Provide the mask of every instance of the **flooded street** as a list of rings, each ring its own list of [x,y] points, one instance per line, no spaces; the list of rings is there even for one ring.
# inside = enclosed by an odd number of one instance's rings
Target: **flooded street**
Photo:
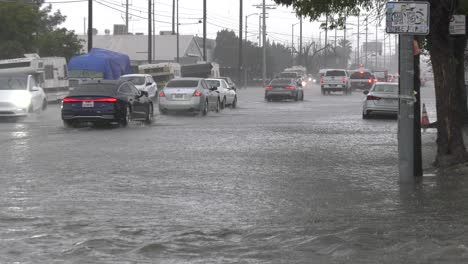
[[[362,120],[362,94],[321,96],[319,86],[305,87],[305,102],[264,102],[262,89],[254,88],[239,91],[239,105],[237,109],[226,109],[219,113],[210,112],[208,116],[158,115],[152,126],[135,123],[128,128],[62,128],[59,105],[50,105],[46,112],[18,122],[0,122],[0,263],[468,263],[468,179],[456,175],[444,177],[427,177],[416,187],[401,188],[398,184],[397,121],[391,118]],[[433,92],[423,91],[424,100],[433,102]]]

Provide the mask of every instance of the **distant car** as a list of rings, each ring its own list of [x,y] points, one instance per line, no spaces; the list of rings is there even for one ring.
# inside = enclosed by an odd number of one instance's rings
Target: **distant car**
[[[19,75],[17,76],[0,76],[0,117],[25,117],[30,113],[45,110],[47,107],[47,99],[43,89],[36,83],[32,75]]]
[[[302,84],[294,78],[277,78],[279,79],[274,79],[270,82],[268,86],[265,87],[265,100],[270,101],[277,99],[293,99],[296,101],[300,100],[303,101],[304,99],[304,91],[302,88]]]
[[[159,110],[161,114],[166,114],[170,111],[177,112],[187,112],[200,113],[205,116],[210,111],[220,112],[220,108],[221,102],[220,95],[216,88],[211,87],[203,78],[190,78],[186,77],[184,78],[179,78],[169,81],[164,88],[159,94]]]
[[[149,98],[147,92],[138,90],[131,82],[123,81],[88,81],[82,83],[78,86],[71,89],[68,95],[62,100],[62,119],[65,127],[73,127],[78,124],[84,122],[90,122],[94,124],[102,123],[107,124],[117,123],[124,127],[128,125],[131,120],[143,121],[148,124],[152,123],[154,110],[153,103]]]
[[[135,86],[135,87],[141,91],[145,91],[147,92],[150,99],[154,101],[157,99],[158,90],[157,83],[154,81],[152,76],[147,74],[127,74],[129,75],[124,75],[120,77],[120,80],[124,81],[128,81],[132,82]]]
[[[209,85],[213,87],[217,87],[217,92],[218,90],[221,100],[221,108],[223,109],[227,106],[231,106],[235,108],[237,104],[237,96],[236,92],[233,88],[229,87],[228,83],[225,80],[221,79],[205,79],[205,80],[208,84]]]
[[[353,71],[350,76],[350,81],[351,89],[355,90],[358,89],[367,90],[367,91],[371,89],[375,82],[377,82],[376,78],[375,77],[370,70],[357,70],[357,71]]]
[[[386,114],[387,115],[397,115],[399,107],[398,83],[379,82],[374,84],[370,91],[363,91],[366,96],[363,103],[362,115],[363,119],[368,119],[370,116]]]
[[[320,82],[322,95],[329,94],[332,92],[341,91],[345,95],[350,95],[351,91],[349,77],[347,71],[343,69],[327,69],[324,74],[321,78]]]
[[[230,88],[232,88],[235,92],[237,89],[236,84],[234,83],[230,77],[220,77],[220,79],[222,79],[226,81]]]

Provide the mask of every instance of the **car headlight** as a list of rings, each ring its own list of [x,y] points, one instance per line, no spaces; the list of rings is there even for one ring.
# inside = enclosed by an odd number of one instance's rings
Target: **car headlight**
[[[311,78],[307,79],[310,81],[313,79]]]
[[[26,94],[22,95],[18,95],[12,98],[12,103],[16,106],[20,108],[25,108],[29,107],[29,106],[31,102],[31,95],[29,94]]]
[[[306,82],[304,80],[302,83],[302,86],[306,86]]]

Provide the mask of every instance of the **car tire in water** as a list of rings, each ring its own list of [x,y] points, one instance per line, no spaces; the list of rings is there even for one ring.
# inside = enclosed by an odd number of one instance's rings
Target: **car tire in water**
[[[221,110],[225,109],[226,105],[226,98],[224,97],[220,107],[221,107]]]
[[[131,121],[132,117],[131,119],[131,110],[129,106],[127,105],[125,109],[124,115],[121,120],[120,125],[123,127],[127,127]]]
[[[44,99],[42,105],[42,109],[43,111],[47,109],[48,105],[47,100]]]
[[[369,119],[369,115],[368,112],[363,112],[362,115],[362,119]]]
[[[301,101],[304,101],[304,92],[302,92],[301,95]]]
[[[71,128],[75,127],[75,122],[72,120],[63,120],[63,124],[65,128]]]
[[[148,125],[153,123],[154,111],[153,105],[151,104],[149,104],[147,114],[145,121],[146,125],[147,123]]]
[[[236,95],[231,105],[232,110],[233,109],[237,107],[237,97]]]
[[[201,112],[202,116],[206,116],[208,113],[208,100],[205,100],[205,104],[204,102],[203,108]]]
[[[215,111],[217,112],[215,113],[219,113],[220,111],[221,106],[220,99],[218,98]]]

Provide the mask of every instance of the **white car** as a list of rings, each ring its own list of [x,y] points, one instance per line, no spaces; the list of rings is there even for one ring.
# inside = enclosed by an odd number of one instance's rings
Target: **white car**
[[[43,90],[36,82],[32,75],[20,75],[16,76],[0,76],[0,117],[23,117],[28,115],[28,113],[37,112],[47,109],[47,98]]]
[[[153,101],[155,101],[157,97],[158,91],[157,83],[156,83],[151,75],[145,74],[127,74],[129,75],[124,75],[120,77],[120,80],[129,81],[133,83],[138,90],[147,92],[148,93],[148,97]]]
[[[209,85],[213,87],[217,87],[217,91],[219,92],[220,96],[221,104],[221,108],[223,109],[227,106],[231,106],[232,108],[236,108],[237,106],[237,94],[235,88],[229,86],[229,84],[223,79],[216,79],[212,78],[214,79],[205,79],[208,85]]]
[[[380,82],[376,82],[369,91],[363,91],[366,96],[363,102],[362,119],[368,119],[372,115],[384,114],[397,115],[399,110],[399,106],[398,83]]]

